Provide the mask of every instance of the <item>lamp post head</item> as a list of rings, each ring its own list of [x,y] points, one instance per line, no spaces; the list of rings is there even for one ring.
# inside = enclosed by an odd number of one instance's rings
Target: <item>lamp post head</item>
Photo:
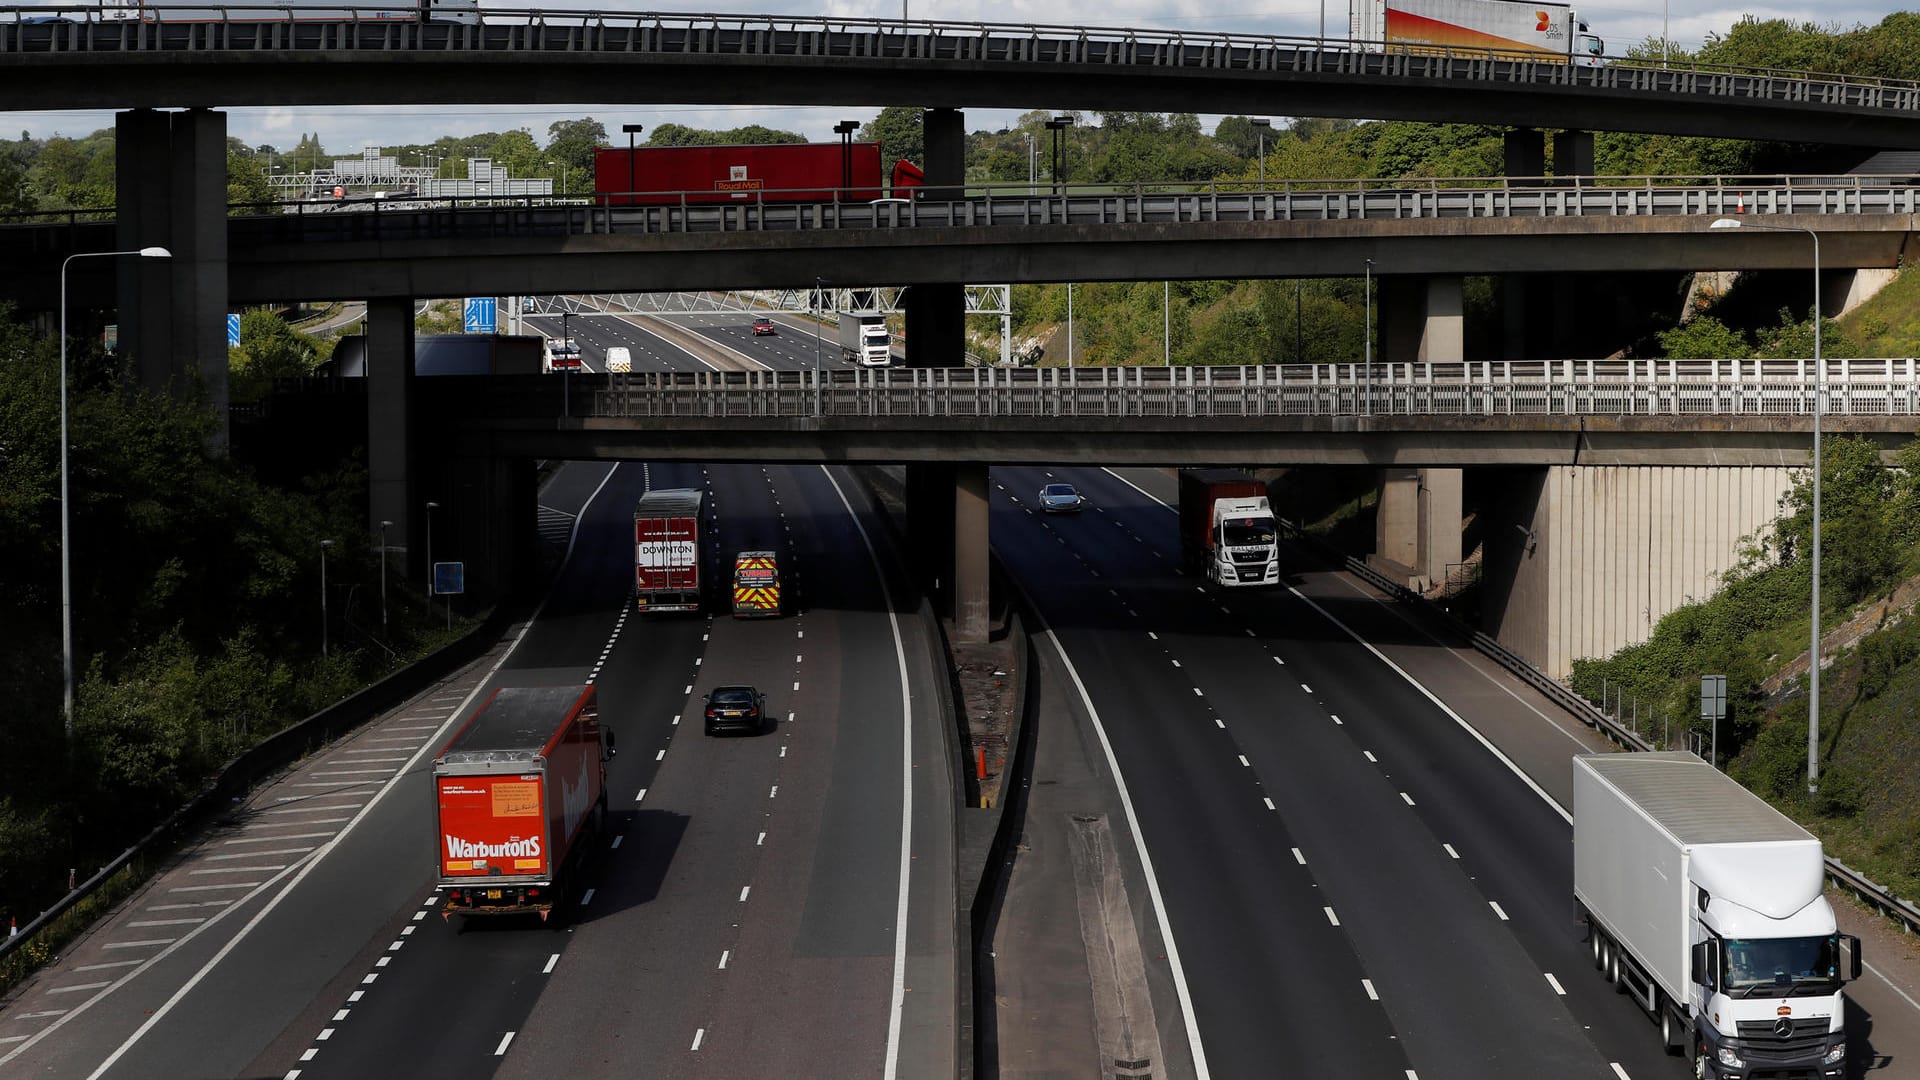
[[[172,258],[170,250],[162,246],[148,246],[138,250],[138,256],[146,258]]]
[[[836,124],[833,129],[836,134],[845,135],[851,134],[857,131],[860,126],[859,121],[849,120],[845,120]]]
[[[393,523],[391,520],[386,520],[382,519],[379,524],[381,528],[391,527]]]
[[[427,510],[431,511],[440,508],[440,504],[434,501],[428,501],[425,505]]]
[[[644,131],[644,125],[638,124],[623,124],[622,129],[623,133],[634,135],[638,134]]]
[[[323,550],[331,547],[334,543],[334,541],[330,539],[324,539],[318,542]]]
[[[1249,123],[1255,127],[1264,128],[1271,128],[1272,122],[1270,118],[1249,118]]]

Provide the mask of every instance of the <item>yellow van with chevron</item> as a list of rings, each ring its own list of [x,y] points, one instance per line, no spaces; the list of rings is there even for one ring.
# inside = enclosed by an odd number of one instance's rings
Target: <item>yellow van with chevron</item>
[[[735,562],[733,584],[733,614],[736,618],[775,617],[781,615],[781,585],[776,553],[769,551],[739,552]]]

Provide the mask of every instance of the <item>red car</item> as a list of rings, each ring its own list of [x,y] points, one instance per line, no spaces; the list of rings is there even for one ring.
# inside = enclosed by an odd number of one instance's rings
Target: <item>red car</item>
[[[764,335],[773,335],[775,331],[775,323],[768,317],[759,317],[754,320],[752,326],[752,333],[757,336]]]

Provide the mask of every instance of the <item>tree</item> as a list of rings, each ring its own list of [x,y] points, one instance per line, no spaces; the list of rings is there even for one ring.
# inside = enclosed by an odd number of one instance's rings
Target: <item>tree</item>
[[[1661,331],[1658,335],[1660,346],[1667,357],[1675,359],[1745,359],[1753,354],[1743,334],[1708,315],[1700,315],[1669,330]]]
[[[243,313],[241,321],[241,346],[229,349],[230,395],[235,402],[257,400],[271,390],[273,379],[312,376],[320,358],[318,350],[310,339],[294,330],[270,309],[258,308]]]
[[[882,162],[889,163],[901,159],[925,164],[924,132],[922,126],[923,111],[916,107],[888,106],[859,130],[859,138],[863,141],[880,142]]]
[[[570,190],[591,190],[594,183],[595,148],[608,145],[608,137],[604,125],[590,117],[577,120],[556,121],[548,126],[549,142],[546,149],[547,159],[565,163],[564,179]]]
[[[273,201],[274,194],[260,158],[250,153],[239,152],[230,147],[227,157],[227,200],[229,204],[265,203]],[[261,213],[258,209],[245,210],[237,209],[232,213]]]

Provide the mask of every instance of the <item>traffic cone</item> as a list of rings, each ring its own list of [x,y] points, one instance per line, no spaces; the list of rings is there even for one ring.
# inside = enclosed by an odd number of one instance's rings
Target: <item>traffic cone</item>
[[[1737,199],[1736,214],[1745,214],[1744,196],[1744,192],[1738,194]]]
[[[10,923],[9,938],[17,936],[18,932],[17,923],[17,917],[10,916]]]

